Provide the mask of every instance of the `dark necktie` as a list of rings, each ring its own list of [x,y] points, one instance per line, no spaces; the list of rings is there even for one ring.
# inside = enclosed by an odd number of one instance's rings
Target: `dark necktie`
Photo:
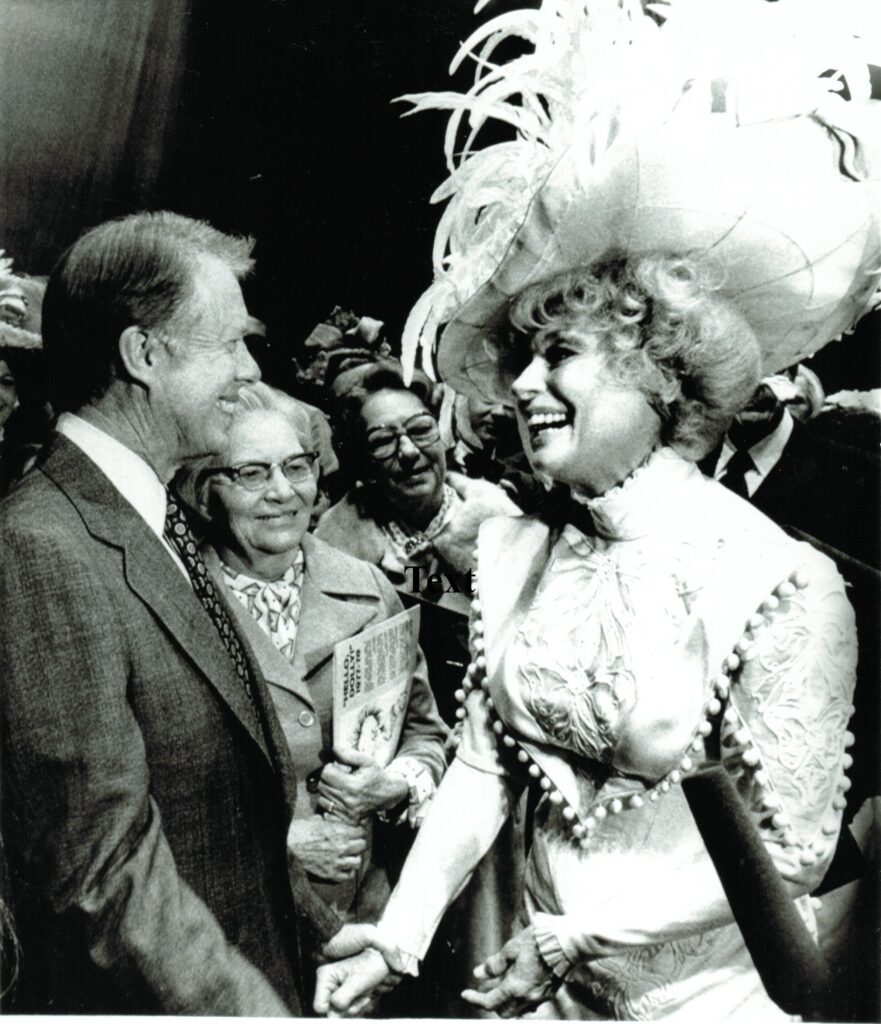
[[[252,677],[241,644],[226,610],[218,597],[187,521],[175,496],[167,491],[167,507],[164,534],[179,555],[191,581],[196,595],[208,613],[234,666],[259,722],[261,718],[254,699]]]
[[[745,477],[747,473],[756,469],[755,465],[747,449],[737,449],[727,464],[719,482],[736,494],[749,501],[749,493]]]

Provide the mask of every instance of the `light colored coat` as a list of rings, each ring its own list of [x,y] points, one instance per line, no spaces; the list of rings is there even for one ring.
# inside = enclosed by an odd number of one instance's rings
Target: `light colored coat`
[[[335,644],[402,611],[402,605],[390,584],[376,567],[351,557],[308,535],[303,538],[304,568],[300,615],[293,661],[288,661],[241,603],[232,596],[223,582],[218,555],[208,546],[204,551],[206,563],[254,652],[269,687],[295,767],[298,785],[295,818],[304,818],[316,813],[316,796],[307,789],[306,777],[322,764],[321,753],[332,749],[333,652]],[[333,907],[359,921],[376,920],[389,894],[388,859],[401,842],[390,832],[407,826],[374,826],[374,839],[356,879],[350,882],[312,884]],[[419,651],[410,698],[398,753],[420,760],[438,784],[445,768],[444,745],[447,733],[428,683],[425,660]]]

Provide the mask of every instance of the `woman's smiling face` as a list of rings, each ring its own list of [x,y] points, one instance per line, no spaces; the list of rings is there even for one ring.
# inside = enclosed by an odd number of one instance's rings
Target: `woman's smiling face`
[[[659,443],[660,420],[642,391],[629,384],[619,382],[609,368],[606,355],[600,351],[597,336],[585,331],[551,329],[539,332],[532,338],[529,363],[512,384],[520,432],[533,469],[589,495],[601,494],[626,478]]]
[[[361,426],[365,439],[379,432],[392,431],[399,435],[393,452],[388,458],[377,458],[367,455],[367,470],[396,514],[415,525],[422,525],[436,514],[441,506],[446,471],[443,444],[439,435],[423,446],[417,446],[406,432],[406,426],[421,417],[431,417],[429,410],[416,395],[404,389],[383,389],[369,396],[361,406]]]
[[[17,391],[15,378],[5,360],[0,359],[0,429],[3,426],[17,405]]]
[[[269,479],[258,489],[253,491],[218,474],[212,485],[212,514],[224,534],[223,559],[238,570],[270,578],[280,565],[279,577],[293,560],[309,524],[311,511],[317,494],[317,482],[314,473],[302,482],[292,483],[285,476],[279,464],[305,451],[293,424],[280,412],[256,410],[240,413],[234,421],[227,445],[227,465],[236,468],[253,462],[274,466]]]

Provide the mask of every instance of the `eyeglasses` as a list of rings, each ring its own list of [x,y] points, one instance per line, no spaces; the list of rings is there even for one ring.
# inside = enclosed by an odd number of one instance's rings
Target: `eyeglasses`
[[[434,417],[427,413],[421,413],[407,419],[401,427],[379,426],[368,431],[365,437],[365,445],[367,453],[378,460],[385,461],[396,456],[401,438],[405,436],[419,449],[425,449],[437,441],[440,436],[438,424]]]
[[[318,452],[304,452],[290,457],[278,463],[248,463],[233,467],[221,467],[216,471],[249,491],[256,491],[265,486],[271,478],[273,471],[277,466],[290,484],[301,484],[312,478],[314,465]]]

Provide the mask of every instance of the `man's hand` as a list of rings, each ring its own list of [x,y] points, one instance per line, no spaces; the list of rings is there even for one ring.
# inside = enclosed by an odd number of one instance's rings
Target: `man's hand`
[[[338,762],[328,765],[322,770],[317,789],[319,806],[331,814],[351,822],[358,822],[374,812],[394,807],[409,795],[408,783],[400,776],[379,767],[372,757],[356,750],[337,748],[334,752]]]
[[[322,947],[321,954],[330,959],[344,957],[348,958],[318,967],[314,1008],[319,1015],[353,1017],[362,1016],[368,1011],[377,996],[392,989],[399,982],[403,968],[402,959],[398,950],[381,939],[375,926],[368,924],[350,924],[345,926]]]
[[[474,550],[480,525],[487,519],[497,516],[518,516],[523,513],[510,499],[502,488],[486,480],[472,479],[458,473],[450,472],[445,479],[462,500],[463,504],[451,521],[433,541],[433,545],[445,561],[459,572],[466,572],[474,567]]]
[[[462,999],[485,1010],[493,1011],[502,1017],[520,1016],[539,1005],[551,996],[561,982],[542,958],[535,941],[533,928],[529,926],[506,943],[500,951],[489,958],[474,970],[474,977],[479,983],[479,990],[468,989],[462,992]]]
[[[368,846],[366,827],[316,814],[306,818],[293,820],[288,830],[287,847],[298,859],[310,875],[332,882],[339,882],[353,878],[361,865],[362,857]]]

